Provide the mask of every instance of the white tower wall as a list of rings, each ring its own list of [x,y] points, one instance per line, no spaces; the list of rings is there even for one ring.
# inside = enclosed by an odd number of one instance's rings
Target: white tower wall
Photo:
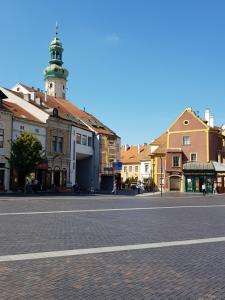
[[[66,98],[66,80],[62,78],[49,78],[45,79],[45,89],[48,95],[60,98]]]

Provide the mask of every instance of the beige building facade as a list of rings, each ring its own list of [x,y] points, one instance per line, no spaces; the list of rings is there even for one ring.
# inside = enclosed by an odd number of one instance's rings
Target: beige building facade
[[[10,171],[9,164],[7,158],[11,157],[10,156],[11,146],[10,140],[11,142],[12,134],[12,113],[4,105],[2,101],[2,99],[0,99],[0,191],[7,191],[9,190],[10,182]],[[5,95],[2,93],[0,93],[0,98],[5,98]]]

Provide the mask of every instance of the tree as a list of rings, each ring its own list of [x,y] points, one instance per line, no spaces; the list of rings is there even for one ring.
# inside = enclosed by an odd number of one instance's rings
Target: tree
[[[16,140],[11,142],[11,154],[9,159],[9,163],[13,171],[16,172],[18,178],[18,182],[20,186],[25,186],[25,178],[34,170],[36,166],[44,160],[44,154],[43,156],[42,146],[40,142],[32,133],[28,132],[24,132],[16,138]]]

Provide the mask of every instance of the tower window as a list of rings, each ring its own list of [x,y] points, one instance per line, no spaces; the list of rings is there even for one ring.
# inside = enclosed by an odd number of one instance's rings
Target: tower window
[[[52,88],[53,86],[52,82],[51,84],[50,82],[49,87]]]
[[[63,84],[63,86],[63,91],[65,88]]]

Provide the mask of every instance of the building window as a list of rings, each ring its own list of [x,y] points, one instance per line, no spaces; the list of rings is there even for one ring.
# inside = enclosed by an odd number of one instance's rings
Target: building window
[[[127,166],[124,166],[124,171],[126,174],[127,170]]]
[[[76,136],[76,142],[77,144],[81,144],[81,134],[77,133]]]
[[[91,147],[92,147],[92,137],[88,137],[88,146]]]
[[[148,173],[149,171],[149,164],[145,164],[145,173]]]
[[[37,133],[39,133],[39,129],[36,128],[35,131]]]
[[[135,166],[135,172],[138,172],[138,166]]]
[[[24,130],[24,126],[22,125],[20,125],[20,130]]]
[[[58,137],[58,151],[59,153],[63,153],[63,137]]]
[[[179,167],[180,165],[180,157],[178,156],[173,156],[173,167]]]
[[[190,136],[183,136],[183,145],[190,145]]]
[[[53,136],[52,141],[52,146],[53,152],[57,152],[57,136]]]
[[[49,85],[49,88],[52,88],[53,86],[53,84],[51,82]]]
[[[82,135],[82,145],[87,145],[87,136],[86,135]]]
[[[190,161],[197,161],[197,153],[191,153],[190,156]]]
[[[0,129],[0,148],[3,148],[4,144],[4,129]]]
[[[132,166],[129,166],[129,172],[132,172]]]
[[[183,123],[184,125],[188,125],[189,123],[189,121],[188,120],[184,120]]]

